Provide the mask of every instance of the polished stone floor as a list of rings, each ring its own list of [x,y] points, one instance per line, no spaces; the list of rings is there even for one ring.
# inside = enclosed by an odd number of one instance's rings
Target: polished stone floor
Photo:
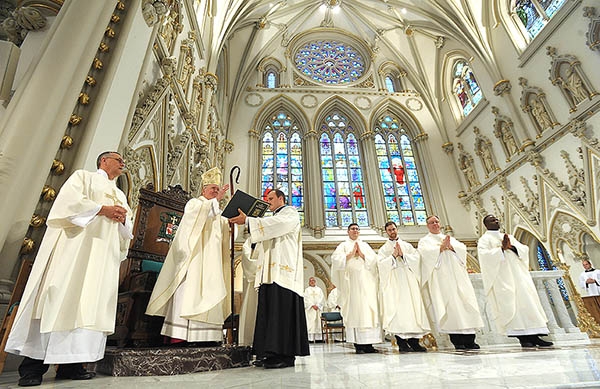
[[[340,344],[311,344],[311,356],[297,359],[295,368],[275,370],[251,367],[176,376],[120,377],[99,376],[89,381],[54,381],[52,370],[46,374],[41,388],[110,388],[143,389],[172,387],[177,389],[194,388],[364,388],[489,388],[600,388],[600,342],[594,341],[591,345],[579,346],[559,346],[549,349],[522,350],[519,346],[496,348],[483,347],[482,350],[469,352],[441,351],[436,352],[400,354],[388,345],[375,345],[382,353],[356,355],[351,345]],[[0,376],[0,388],[16,388],[17,372],[6,372]]]

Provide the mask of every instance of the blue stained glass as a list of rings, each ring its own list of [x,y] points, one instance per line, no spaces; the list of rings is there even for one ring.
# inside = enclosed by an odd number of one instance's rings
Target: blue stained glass
[[[418,210],[424,210],[425,208],[424,200],[422,196],[413,196],[414,206],[415,209]]]
[[[322,167],[333,167],[333,161],[331,156],[325,155],[323,156],[322,157]]]
[[[399,197],[400,205],[400,209],[403,210],[411,210],[412,208],[410,201],[410,197],[406,196],[401,196]]]
[[[337,176],[337,180],[340,181],[348,181],[348,173],[347,169],[343,168],[339,168],[337,169],[336,170]]]
[[[416,169],[416,164],[415,166],[414,159],[411,157],[405,157],[404,161],[405,163],[405,168],[408,169]]]
[[[351,169],[351,180],[355,182],[358,181],[362,181],[362,173],[361,169]]]
[[[350,196],[342,195],[339,198],[339,205],[340,209],[352,209],[352,206]]]
[[[293,168],[301,168],[302,166],[302,164],[301,157],[297,156],[291,156],[290,161],[290,166]]]
[[[477,82],[475,76],[467,62],[463,60],[458,60],[454,65],[454,72],[455,76],[452,82],[454,93],[460,104],[463,112],[463,116],[467,116],[483,98],[483,94],[480,87]]]
[[[407,195],[409,194],[408,190],[408,186],[405,184],[403,185],[396,185],[397,190],[399,195]]]
[[[325,208],[328,209],[337,209],[336,197],[330,196],[325,196]]]
[[[292,206],[298,208],[302,207],[302,197],[292,196]]]
[[[386,88],[389,93],[393,93],[395,92],[395,88],[394,83],[391,77],[390,76],[386,76],[385,81]]]
[[[334,181],[334,178],[333,169],[322,169],[323,179],[323,181]]]
[[[284,155],[278,154],[277,157],[277,165],[278,169],[281,168],[286,168],[288,165],[288,155]]]
[[[289,184],[286,182],[281,182],[277,184],[278,189],[282,191],[286,194],[289,194]]]
[[[337,227],[338,225],[337,216],[337,212],[326,212],[326,217],[325,219],[327,228],[328,227]]]
[[[363,59],[353,47],[337,41],[320,40],[307,43],[297,51],[294,56],[294,60],[296,67],[301,73],[314,80],[330,85],[350,83],[358,80],[364,72],[365,68]]]
[[[384,195],[387,195],[394,196],[395,192],[394,188],[394,184],[390,183],[384,183]]]
[[[386,212],[387,216],[387,220],[395,222],[397,225],[400,224],[400,220],[399,215],[397,211],[388,211]]]
[[[380,170],[382,182],[392,182],[392,177],[389,171],[389,170],[385,169],[387,170]]]
[[[352,156],[348,156],[347,161],[348,159],[349,166],[352,168],[359,168],[360,166],[360,160],[358,156],[356,155]]]
[[[414,170],[410,169],[412,170],[407,170],[408,175],[408,179],[410,182],[414,182],[418,181],[418,175],[416,170]]]
[[[426,225],[427,213],[424,211],[416,211],[415,214],[418,226],[419,225]]]
[[[267,88],[275,88],[276,86],[276,76],[274,72],[272,71],[270,71],[267,75]]]
[[[345,211],[341,211],[340,214],[342,223],[342,226],[346,227],[351,223],[353,222],[352,213],[352,212]]]
[[[338,192],[340,196],[347,195],[345,196],[350,196],[350,187],[348,182],[338,182]]]
[[[367,212],[363,211],[357,211],[356,213],[357,223],[359,226],[364,227],[368,227],[368,217]]]
[[[422,194],[420,184],[418,183],[411,183],[410,186],[410,190],[412,195],[420,195]]]
[[[412,211],[402,211],[402,224],[407,225],[414,225],[414,220],[413,216]]]
[[[397,209],[397,206],[396,201],[394,196],[386,196],[385,199],[386,209]]]
[[[321,154],[331,154],[331,144],[329,138],[326,134],[322,134],[320,143],[321,149]]]

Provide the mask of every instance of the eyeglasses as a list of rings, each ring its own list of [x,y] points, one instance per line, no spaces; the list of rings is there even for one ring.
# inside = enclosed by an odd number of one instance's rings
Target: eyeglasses
[[[121,164],[125,165],[126,164],[124,160],[123,159],[119,157],[120,158],[114,157],[109,156],[104,158],[111,159],[115,160]]]

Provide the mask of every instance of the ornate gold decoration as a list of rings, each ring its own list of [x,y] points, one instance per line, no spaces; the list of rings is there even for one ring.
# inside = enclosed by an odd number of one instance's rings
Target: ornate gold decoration
[[[115,23],[119,23],[120,21],[120,17],[117,15],[113,14],[111,17],[111,22]]]
[[[96,58],[94,58],[93,63],[93,67],[98,70],[101,70],[103,67],[103,63],[100,59]]]
[[[30,222],[30,226],[36,228],[38,228],[44,225],[46,221],[46,218],[42,216],[35,214],[33,215],[32,216]]]
[[[30,253],[33,249],[35,245],[35,243],[31,238],[27,237],[23,240],[21,247],[20,253],[22,254],[26,254]]]
[[[103,42],[101,42],[99,46],[99,51],[104,52],[108,52],[110,48],[108,45]]]
[[[45,185],[42,190],[41,195],[44,201],[51,202],[52,200],[53,202],[56,197],[56,191],[53,187],[46,185]]]
[[[120,1],[118,1],[116,7],[117,10],[121,10],[121,11],[125,10],[126,7],[125,6],[124,2]]]
[[[107,27],[105,31],[105,36],[109,38],[114,38],[116,34],[114,29],[110,28],[112,27]]]
[[[86,84],[87,84],[92,87],[96,85],[96,83],[97,83],[95,78],[89,75],[86,78]]]
[[[72,137],[68,135],[64,135],[61,141],[60,148],[63,149],[68,149],[72,147],[73,143],[73,139]]]
[[[54,160],[51,167],[51,171],[56,175],[61,175],[64,173],[65,167],[63,162],[59,160],[55,159]]]
[[[437,342],[434,336],[430,333],[428,333],[421,338],[420,342],[423,346],[429,350],[436,351],[438,350],[438,347]]]
[[[72,126],[76,126],[77,125],[81,122],[82,118],[82,117],[75,114],[72,114],[70,117],[69,122]]]
[[[511,84],[509,80],[503,79],[495,83],[494,88],[493,86],[494,94],[497,96],[501,96],[511,91]]]
[[[571,293],[572,300],[576,303],[578,313],[577,322],[579,328],[593,338],[600,338],[600,327],[595,320],[586,309],[582,298],[574,284],[569,272],[570,265],[560,262],[557,264],[560,269],[564,271],[563,278],[566,282]]]
[[[87,93],[81,92],[79,95],[79,100],[78,98],[79,103],[85,105],[89,104],[90,99],[88,94]]]

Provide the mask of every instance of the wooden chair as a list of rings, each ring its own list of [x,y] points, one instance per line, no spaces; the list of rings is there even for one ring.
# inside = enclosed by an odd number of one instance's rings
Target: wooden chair
[[[334,334],[341,334],[342,342],[345,342],[345,328],[342,317],[340,312],[335,311],[333,312],[322,312],[321,317],[321,321],[322,337],[325,343],[329,343],[329,337]],[[335,341],[334,337],[330,338]]]

